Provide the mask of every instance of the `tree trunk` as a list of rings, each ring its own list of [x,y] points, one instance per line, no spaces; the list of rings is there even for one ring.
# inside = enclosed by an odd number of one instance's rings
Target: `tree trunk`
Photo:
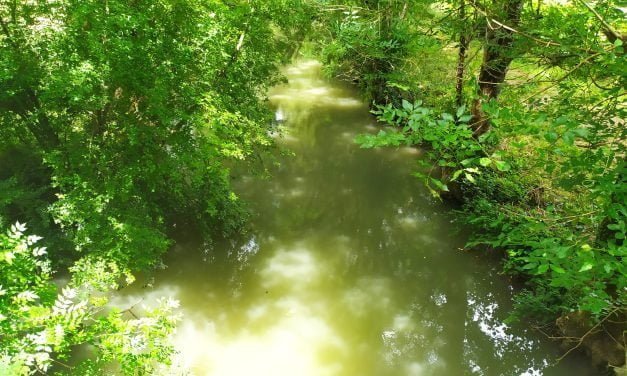
[[[475,137],[479,137],[490,129],[490,123],[487,114],[483,111],[482,106],[486,101],[497,99],[500,91],[500,86],[504,82],[508,68],[514,57],[512,51],[514,33],[510,28],[506,28],[488,17],[487,22],[486,37],[483,60],[478,80],[478,97],[473,101],[472,112],[473,117],[472,122],[472,127]],[[513,27],[518,26],[523,3],[522,0],[504,0],[502,13],[504,16],[503,24]]]
[[[467,34],[466,25],[466,21],[465,0],[461,0],[459,11],[459,16],[463,26],[460,35],[457,70],[456,73],[456,106],[460,108],[463,104],[463,89],[466,55],[470,40]]]

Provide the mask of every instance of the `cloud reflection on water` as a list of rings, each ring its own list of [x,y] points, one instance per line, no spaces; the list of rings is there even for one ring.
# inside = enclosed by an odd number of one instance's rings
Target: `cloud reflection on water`
[[[320,356],[346,351],[346,344],[325,319],[326,306],[324,300],[320,300],[314,288],[323,281],[329,271],[309,250],[302,248],[280,250],[267,260],[259,272],[260,284],[266,291],[266,295],[249,302],[244,318],[234,333],[221,333],[221,323],[217,321],[200,322],[195,319],[186,321],[176,337],[176,345],[181,351],[184,363],[200,374],[232,376],[257,375],[293,375],[314,376],[337,375],[342,366],[334,362],[320,362]]]
[[[502,321],[512,294],[506,282],[488,265],[477,263],[471,255],[457,251],[464,239],[452,232],[449,216],[410,175],[420,151],[414,148],[362,150],[349,141],[355,133],[377,131],[365,106],[345,86],[330,84],[318,76],[319,62],[302,62],[286,71],[291,84],[274,89],[269,95],[277,109],[277,119],[286,130],[277,137],[295,155],[282,159],[272,171],[273,180],[260,180],[243,173],[236,185],[241,197],[249,201],[255,214],[251,234],[204,249],[193,242],[175,247],[168,257],[169,269],[158,273],[154,290],[127,291],[126,302],[134,304],[141,295],[146,302],[161,294],[180,299],[185,318],[174,338],[183,364],[190,366],[195,375],[240,376],[325,376],[382,375],[417,376],[474,374],[479,375],[518,375],[545,368],[546,348],[526,332],[505,326]]]

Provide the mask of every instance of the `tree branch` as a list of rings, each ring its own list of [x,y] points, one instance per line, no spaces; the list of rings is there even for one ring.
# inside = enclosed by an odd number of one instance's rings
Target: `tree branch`
[[[624,36],[613,28],[593,7],[583,0],[577,0],[582,4],[594,14],[597,19],[601,22],[605,30],[604,31],[610,42],[613,43],[618,39],[625,42]]]
[[[489,25],[491,22],[507,30],[525,37],[533,41],[542,46],[549,47],[547,46],[562,47],[566,47],[562,44],[548,39],[541,39],[530,34],[521,31],[501,22],[494,18],[492,18],[482,6],[476,3],[476,1],[471,1],[470,4],[481,14],[485,17]],[[575,48],[588,53],[591,51],[581,48]]]
[[[562,360],[569,354],[583,344],[583,342],[587,336],[591,334],[596,329],[604,322],[615,313],[622,309],[619,307],[613,310],[601,320],[596,324],[581,337],[579,339],[577,344],[557,359],[557,362],[560,362]]]
[[[529,96],[522,101],[523,103],[540,94],[545,92],[550,89],[556,86],[565,79],[582,66],[601,54],[600,52],[589,56],[585,59],[580,62],[573,68],[567,72],[563,76],[558,79],[552,84]]]

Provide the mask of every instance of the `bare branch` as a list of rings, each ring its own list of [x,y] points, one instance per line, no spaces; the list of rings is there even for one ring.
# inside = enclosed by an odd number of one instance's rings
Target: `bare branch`
[[[618,307],[613,310],[609,313],[601,320],[591,328],[580,338],[579,339],[577,344],[557,359],[557,363],[558,362],[562,360],[573,351],[581,346],[586,338],[588,336],[592,333],[604,322],[621,309],[622,308]]]

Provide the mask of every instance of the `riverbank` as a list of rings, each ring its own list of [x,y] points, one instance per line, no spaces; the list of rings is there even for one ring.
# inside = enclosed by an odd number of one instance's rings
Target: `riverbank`
[[[625,297],[627,276],[624,261],[627,251],[624,241],[626,217],[625,147],[624,110],[615,97],[590,86],[584,77],[569,77],[568,85],[561,85],[572,66],[540,66],[527,63],[531,57],[521,53],[500,68],[502,76],[489,91],[480,76],[486,72],[486,59],[502,52],[487,53],[490,41],[475,37],[474,42],[461,45],[444,32],[447,28],[436,22],[438,10],[428,17],[421,7],[393,6],[383,9],[354,8],[350,17],[337,13],[330,14],[336,26],[325,30],[322,55],[328,74],[350,80],[358,85],[368,100],[375,100],[372,109],[386,128],[357,139],[364,148],[416,145],[427,150],[419,160],[416,176],[436,196],[454,191],[462,203],[459,219],[474,230],[467,248],[484,247],[500,249],[504,252],[503,267],[508,276],[524,281],[524,288],[516,295],[512,319],[528,322],[544,331],[549,338],[566,341],[567,350],[586,348],[594,363],[608,363],[610,369],[625,366],[624,316],[627,311]],[[458,17],[444,3],[441,16]],[[605,43],[591,34],[587,43]],[[594,101],[607,100],[607,107],[600,108]],[[550,5],[551,11],[565,11],[558,5]],[[607,58],[623,58],[607,50]],[[529,100],[539,93],[543,94],[541,100]],[[585,17],[575,9],[567,9],[580,17]],[[612,75],[603,78],[611,86]],[[594,335],[605,339],[592,341]],[[481,95],[491,95],[491,102]],[[505,43],[501,49],[513,48]]]

